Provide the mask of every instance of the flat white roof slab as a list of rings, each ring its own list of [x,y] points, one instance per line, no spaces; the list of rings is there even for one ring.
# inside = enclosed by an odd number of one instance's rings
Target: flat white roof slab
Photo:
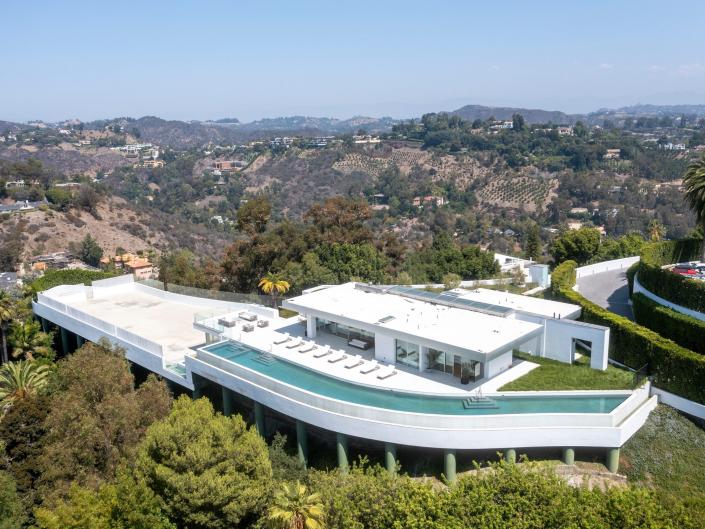
[[[284,306],[301,313],[335,321],[368,328],[373,327],[378,333],[394,335],[402,334],[480,353],[491,353],[524,338],[529,338],[542,329],[541,325],[413,299],[394,294],[377,291],[366,291],[355,287],[355,283],[348,283],[307,293],[285,301]]]
[[[496,290],[480,288],[470,290],[459,288],[452,291],[458,294],[460,298],[497,305],[514,309],[515,311],[548,318],[575,318],[579,316],[581,311],[580,307],[576,305]]]
[[[51,290],[45,292],[44,294],[83,312],[147,339],[162,345],[166,351],[176,351],[185,350],[204,342],[204,333],[193,328],[194,315],[210,308],[206,305],[180,303],[147,294],[127,286],[123,291],[113,291],[109,297],[91,298],[73,296],[69,299],[54,295]]]

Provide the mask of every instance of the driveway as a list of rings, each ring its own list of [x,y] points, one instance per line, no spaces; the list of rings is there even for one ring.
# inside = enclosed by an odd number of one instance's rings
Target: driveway
[[[628,284],[626,274],[626,268],[625,268],[582,277],[577,280],[579,291],[586,298],[602,307],[607,309],[615,313],[633,320],[633,315],[631,306],[629,302]]]

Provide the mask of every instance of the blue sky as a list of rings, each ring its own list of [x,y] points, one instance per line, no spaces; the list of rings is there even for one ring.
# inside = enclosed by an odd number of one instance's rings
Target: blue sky
[[[18,121],[153,115],[173,119],[208,119],[228,116],[246,120],[297,114],[340,117],[359,115],[409,117],[430,111],[451,110],[466,104],[521,106],[578,112],[637,103],[705,103],[705,2],[605,1],[413,1],[298,2],[182,1],[104,2],[4,0],[1,10],[2,44],[0,48],[0,119]]]

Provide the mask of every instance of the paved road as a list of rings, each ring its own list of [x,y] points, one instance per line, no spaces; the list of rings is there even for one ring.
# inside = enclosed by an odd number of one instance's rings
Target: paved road
[[[626,268],[617,270],[591,275],[578,279],[579,292],[588,299],[604,308],[633,320],[632,308],[629,304],[628,284],[626,276]]]

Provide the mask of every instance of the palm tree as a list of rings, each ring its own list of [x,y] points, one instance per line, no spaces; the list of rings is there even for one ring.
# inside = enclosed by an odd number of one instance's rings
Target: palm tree
[[[3,364],[4,363],[8,362],[7,335],[10,323],[14,317],[14,302],[11,296],[5,290],[0,290],[0,337],[2,344],[1,359]]]
[[[52,338],[50,334],[42,332],[39,323],[33,320],[29,320],[24,322],[17,322],[12,325],[10,332],[10,343],[12,347],[12,357],[17,358],[24,356],[28,360],[32,360],[36,357],[47,358],[53,358],[54,354],[52,347]]]
[[[685,196],[685,200],[688,204],[691,210],[695,213],[698,223],[705,228],[705,154],[702,158],[690,164],[684,175],[683,184]],[[701,261],[705,261],[705,237],[701,254]]]
[[[324,529],[324,507],[319,493],[308,494],[306,486],[297,481],[295,484],[283,483],[281,489],[275,494],[272,504],[268,510],[267,519],[271,528],[286,529]]]
[[[264,293],[272,296],[274,306],[276,309],[276,300],[278,294],[285,294],[290,289],[290,285],[287,281],[283,279],[277,274],[270,272],[258,282],[258,286]]]
[[[652,242],[657,242],[661,240],[666,233],[666,229],[664,225],[656,219],[652,219],[649,224],[649,237]]]
[[[15,400],[26,398],[28,395],[36,393],[40,391],[47,385],[49,378],[49,366],[45,364],[40,364],[34,361],[21,360],[14,362],[9,362],[0,366],[0,399],[3,403],[8,404]]]

